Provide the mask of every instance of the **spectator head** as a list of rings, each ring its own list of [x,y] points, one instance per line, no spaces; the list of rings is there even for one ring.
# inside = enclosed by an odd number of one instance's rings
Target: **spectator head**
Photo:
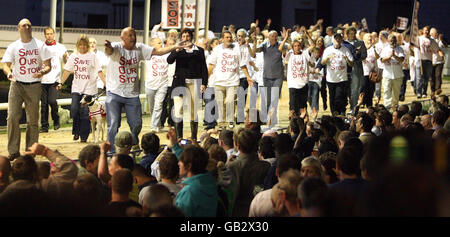
[[[389,32],[385,31],[380,31],[379,38],[383,43],[387,41],[389,34]]]
[[[178,38],[178,31],[176,29],[172,29],[170,30],[169,30],[167,34],[168,38],[171,38],[175,40]]]
[[[422,105],[421,103],[417,101],[413,101],[411,104],[411,108],[409,112],[413,118],[414,119],[415,117],[420,115],[422,111]],[[408,111],[405,112],[408,113]]]
[[[300,172],[301,167],[301,163],[299,159],[292,154],[288,153],[283,155],[279,158],[277,163],[276,172],[275,172],[277,177],[281,177],[283,174],[284,173],[289,170],[292,169],[296,170]]]
[[[322,179],[324,178],[322,167],[320,161],[316,158],[312,156],[304,158],[301,162],[301,174],[304,178],[309,177],[316,177]]]
[[[187,146],[182,152],[178,163],[181,176],[186,175],[187,177],[191,177],[195,175],[205,173],[207,172],[206,168],[209,160],[209,156],[207,152],[203,149],[199,147],[193,146]]]
[[[443,127],[447,119],[445,112],[441,110],[438,110],[434,112],[431,119],[433,127]]]
[[[272,188],[271,199],[274,210],[279,216],[291,216],[300,212],[297,199],[297,189],[298,185],[302,182],[303,178],[300,174],[300,172],[296,170],[289,170],[281,175],[278,183]]]
[[[392,121],[393,117],[389,111],[385,110],[380,110],[376,115],[376,124],[374,125],[381,127],[385,127],[392,124]]]
[[[100,146],[91,144],[84,147],[83,147],[78,156],[79,160],[79,164],[88,171],[88,172],[94,174],[92,175],[97,175],[97,169],[99,160],[100,152]]]
[[[322,136],[319,141],[318,152],[319,150],[319,157],[322,153],[323,154],[330,151],[337,153],[338,151],[338,147],[334,139],[331,139],[324,136]]]
[[[326,33],[328,36],[332,36],[333,34],[333,27],[332,26],[328,26],[326,29]]]
[[[337,156],[336,170],[340,173],[345,174],[350,176],[359,175],[360,173],[360,160],[362,156],[362,154],[361,153],[357,151],[357,149],[350,147],[345,147],[341,150],[340,150]]]
[[[292,152],[293,146],[293,142],[290,136],[290,135],[283,133],[281,134],[279,134],[275,139],[275,153],[276,157],[279,157],[284,154]]]
[[[341,45],[343,41],[343,37],[342,33],[335,33],[333,39],[333,43],[335,46],[335,48],[339,48]]]
[[[362,154],[364,150],[364,146],[361,140],[357,137],[351,137],[344,146],[344,148],[347,147],[351,147],[357,150],[357,152],[361,153]]]
[[[117,153],[124,154],[129,154],[131,150],[133,144],[132,135],[129,131],[122,131],[118,133],[117,134],[114,140],[114,144],[117,150]]]
[[[359,118],[357,118],[356,127],[356,131],[360,133],[367,132],[371,132],[371,130],[373,127],[375,123],[374,119],[369,115],[366,113],[361,113]]]
[[[268,136],[260,139],[259,143],[258,156],[260,157],[261,161],[262,159],[275,158],[274,145],[274,140],[272,137],[268,137]]]
[[[243,129],[243,130],[238,131],[236,145],[237,143],[237,150],[244,154],[250,154],[257,151],[257,144],[256,137],[254,133],[247,129]]]
[[[143,166],[139,164],[135,164],[134,168],[132,172],[134,183],[139,186],[151,181],[156,181],[154,177],[150,176]]]
[[[224,149],[218,145],[216,144],[214,144],[207,150],[209,155],[209,158],[218,162],[220,161],[224,163],[226,163],[227,159],[227,155]]]
[[[218,144],[225,150],[226,150],[230,149],[234,147],[233,135],[233,131],[231,130],[222,130],[219,134]]]
[[[356,39],[356,32],[357,32],[356,28],[352,26],[352,27],[347,28],[346,30],[346,34],[349,41],[352,41]]]
[[[448,106],[449,104],[449,99],[447,95],[440,95],[438,98],[438,102],[441,104],[445,105],[443,106]]]
[[[343,148],[345,144],[350,138],[358,136],[355,133],[349,130],[344,130],[346,131],[341,131],[339,134],[337,144],[338,144],[338,148],[341,149]]]
[[[162,45],[163,43],[161,39],[157,37],[153,38],[151,38],[150,41],[150,46],[151,46],[156,49],[158,49],[162,48]]]
[[[13,164],[12,167],[12,177],[14,181],[21,180],[25,180],[35,182],[38,180],[38,174],[37,165],[33,157],[29,155],[19,157]]]
[[[157,154],[160,148],[160,140],[158,136],[155,133],[151,132],[149,133],[147,133],[142,136],[141,144],[141,148],[143,149],[145,154]]]
[[[421,116],[421,122],[420,120],[421,125],[425,128],[423,129],[429,130],[427,129],[432,129],[432,124],[431,119],[432,121],[432,116],[428,114]]]
[[[327,184],[322,179],[314,177],[308,177],[303,180],[298,187],[297,192],[298,198],[301,204],[301,216],[307,217],[318,216],[322,216],[321,210],[324,206],[329,192]]]
[[[413,120],[411,115],[409,114],[405,114],[401,117],[400,122],[400,124],[399,128],[406,128],[409,124],[413,123]]]
[[[448,140],[450,137],[450,133],[447,129],[443,128],[438,128],[433,132],[432,137],[435,140],[439,140],[448,141]]]
[[[101,185],[98,179],[91,173],[84,173],[86,174],[78,175],[73,185],[74,189],[74,192],[79,200],[84,202],[93,203],[97,204],[101,199],[100,194],[101,196]]]
[[[159,174],[161,179],[166,179],[170,180],[174,182],[178,179],[179,175],[179,170],[178,161],[174,153],[167,152],[162,155],[162,157],[159,162]]]
[[[400,128],[400,120],[405,113],[402,111],[396,110],[392,115],[392,122],[395,128],[398,129]]]
[[[10,160],[6,157],[0,155],[0,184],[5,185],[9,184],[9,177],[11,173],[11,167]]]
[[[111,188],[113,193],[123,196],[128,196],[131,191],[132,191],[133,183],[133,177],[132,173],[129,169],[123,168],[118,170],[112,175],[111,182]]]
[[[150,214],[150,217],[184,217],[184,215],[182,211],[180,209],[173,205],[164,205],[166,206],[161,206],[159,207]]]
[[[118,170],[124,168],[129,169],[131,172],[134,168],[135,163],[133,159],[133,158],[128,155],[122,154],[117,154],[113,156],[108,166],[109,173],[111,176]]]
[[[142,208],[143,206],[143,212],[145,216],[148,216],[161,206],[169,205],[173,205],[173,199],[172,195],[167,187],[161,184],[151,184],[144,194],[143,199]]]
[[[409,112],[409,107],[407,105],[403,104],[404,105],[400,105],[398,108],[398,110],[404,112],[405,114]]]
[[[180,32],[181,41],[192,41],[193,39],[193,31],[191,29],[185,28]]]
[[[211,137],[207,137],[203,142],[202,148],[206,150],[207,151],[208,151],[210,147],[214,145],[218,145],[218,139]]]
[[[46,161],[39,161],[41,162],[37,162],[37,164],[39,180],[42,180],[48,178],[50,174],[50,168],[51,170],[50,163]]]
[[[324,171],[324,179],[327,184],[330,184],[335,183],[339,181],[337,175],[335,171],[337,157],[336,153],[332,152],[327,152],[319,156],[319,161],[320,161]]]

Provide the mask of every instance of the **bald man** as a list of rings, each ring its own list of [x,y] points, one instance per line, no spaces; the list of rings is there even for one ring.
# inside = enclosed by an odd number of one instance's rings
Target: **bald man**
[[[192,43],[180,42],[178,45],[164,48],[156,48],[140,43],[136,43],[136,33],[133,28],[127,27],[122,30],[121,35],[121,42],[115,42],[105,41],[105,52],[110,60],[107,67],[106,89],[107,93],[105,104],[107,115],[108,137],[109,142],[113,145],[115,136],[121,124],[121,112],[122,106],[124,106],[128,122],[133,138],[133,145],[138,145],[139,141],[138,136],[142,128],[142,117],[141,104],[139,99],[140,85],[138,74],[139,61],[144,60],[150,60],[153,55],[163,55],[175,50],[184,48]]]
[[[9,178],[11,171],[11,166],[10,162],[8,158],[0,155],[0,193],[2,193],[5,188],[9,185]]]
[[[3,71],[11,82],[8,98],[8,113],[7,122],[9,159],[13,160],[21,155],[19,154],[21,136],[19,122],[22,115],[22,104],[25,103],[25,108],[27,119],[26,142],[26,150],[38,141],[39,135],[39,103],[41,96],[41,77],[51,71],[51,53],[42,41],[32,37],[32,27],[31,22],[27,19],[22,19],[18,25],[18,30],[20,38],[9,45],[2,59],[3,67]]]

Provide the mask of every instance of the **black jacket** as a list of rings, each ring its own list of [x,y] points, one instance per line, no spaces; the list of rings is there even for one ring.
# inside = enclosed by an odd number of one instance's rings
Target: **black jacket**
[[[202,85],[207,85],[208,79],[208,73],[205,56],[204,49],[200,47],[196,46],[199,50],[195,50],[191,53],[187,53],[185,49],[178,51],[174,51],[168,56],[167,61],[170,65],[176,61],[176,66],[175,73],[172,85],[172,89],[173,88],[186,85],[185,80],[186,78],[193,79],[202,79]]]

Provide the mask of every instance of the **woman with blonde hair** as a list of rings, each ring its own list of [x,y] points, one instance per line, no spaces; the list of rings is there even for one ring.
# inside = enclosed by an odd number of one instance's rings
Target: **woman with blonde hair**
[[[91,97],[97,94],[97,76],[99,76],[105,85],[105,76],[102,70],[98,59],[95,54],[88,49],[90,49],[89,38],[83,33],[78,39],[76,45],[76,49],[74,53],[70,55],[65,65],[61,83],[57,88],[59,90],[72,72],[74,74],[73,78],[71,91],[72,95],[71,111],[71,115],[73,118],[73,125],[72,134],[74,135],[73,140],[78,140],[81,136],[81,142],[86,142],[90,132],[89,111],[87,106],[81,107],[80,102],[83,96]]]

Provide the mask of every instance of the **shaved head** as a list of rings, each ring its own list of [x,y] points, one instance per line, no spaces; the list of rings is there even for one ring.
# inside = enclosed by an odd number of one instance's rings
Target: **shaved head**
[[[23,19],[19,21],[18,26],[20,26],[27,23],[31,25],[31,23],[27,18],[23,18]]]
[[[131,27],[126,27],[121,31],[121,35],[122,43],[127,50],[130,50],[134,48],[136,44],[136,34],[135,30]]]

